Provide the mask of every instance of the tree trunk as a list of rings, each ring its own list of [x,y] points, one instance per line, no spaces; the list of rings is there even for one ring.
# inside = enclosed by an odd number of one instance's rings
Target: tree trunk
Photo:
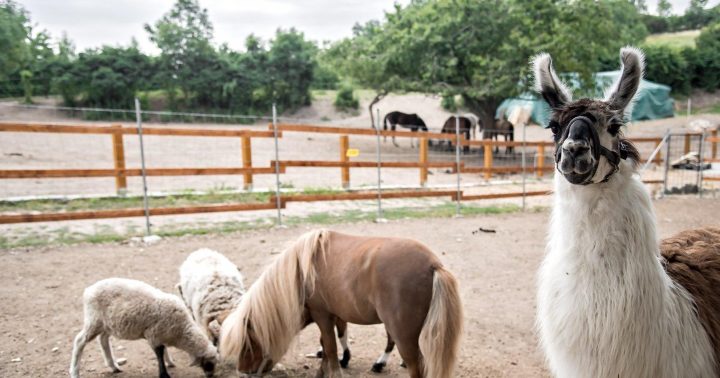
[[[372,101],[370,103],[368,108],[370,113],[371,121],[371,128],[375,128],[376,126],[375,122],[373,109],[374,105],[378,103],[383,98],[388,94],[388,92],[383,90],[376,93],[376,95]]]
[[[482,129],[493,129],[495,120],[495,112],[500,100],[495,98],[487,98],[479,99],[463,94],[462,96],[464,103],[469,110],[479,116],[482,125]]]

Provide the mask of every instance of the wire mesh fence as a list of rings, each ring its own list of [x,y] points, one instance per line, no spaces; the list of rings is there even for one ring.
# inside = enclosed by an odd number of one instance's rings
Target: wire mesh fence
[[[517,127],[513,136],[502,130],[484,129],[465,134],[459,126],[441,133],[433,124],[428,131],[409,125],[385,131],[378,113],[375,129],[364,125],[328,125],[324,121],[293,118],[248,116],[255,124],[226,124],[208,122],[219,119],[231,123],[234,118],[208,114],[139,111],[140,116],[131,121],[70,125],[38,125],[7,122],[1,124],[3,149],[1,198],[3,203],[2,216],[9,214],[11,221],[78,219],[143,215],[143,177],[147,186],[147,202],[150,216],[202,212],[281,209],[294,202],[349,200],[366,201],[369,207],[400,198],[436,197],[440,201],[467,201],[516,196],[523,199],[527,196],[550,193],[553,170],[553,145],[548,139],[527,138],[524,126]],[[642,177],[664,183],[664,193],[689,192],[701,185],[696,171],[674,167],[676,160],[702,146],[711,157],[716,145],[698,135],[672,137]],[[637,143],[643,157],[648,157],[660,142],[660,138],[645,138]],[[168,116],[188,123],[156,123],[154,116]],[[82,109],[74,111],[122,113],[112,109]],[[143,150],[140,145],[139,124],[143,126]],[[70,111],[45,107],[35,111]]]

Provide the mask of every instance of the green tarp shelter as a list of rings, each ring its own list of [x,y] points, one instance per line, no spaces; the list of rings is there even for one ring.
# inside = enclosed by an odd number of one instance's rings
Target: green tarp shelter
[[[671,87],[643,79],[635,99],[630,121],[636,121],[671,117],[675,114],[673,100],[670,96]],[[525,93],[515,98],[510,98],[503,101],[496,111],[496,118],[500,118],[502,111],[507,118],[517,106],[531,109],[531,120],[535,123],[547,127],[550,111],[549,107],[540,96],[530,93]],[[611,71],[595,73],[596,83],[594,97],[602,97],[604,89],[609,87],[620,76],[620,71]],[[564,81],[574,88],[578,87],[579,81],[576,75],[563,76]]]

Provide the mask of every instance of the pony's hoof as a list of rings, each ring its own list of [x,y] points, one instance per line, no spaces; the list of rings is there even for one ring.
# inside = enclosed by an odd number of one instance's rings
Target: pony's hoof
[[[404,361],[399,365],[403,368],[407,368],[407,366]]]
[[[122,373],[122,370],[118,368],[113,368],[112,370],[112,374],[115,374]]]
[[[323,350],[319,350],[319,352],[318,350],[314,356],[315,356],[315,357],[320,359],[324,358],[324,354]]]
[[[386,365],[385,361],[381,363],[374,363],[371,369],[371,371],[377,373],[381,373]]]
[[[339,362],[340,366],[344,369],[348,368],[351,355],[349,350],[345,350],[343,353],[343,357],[342,358]]]

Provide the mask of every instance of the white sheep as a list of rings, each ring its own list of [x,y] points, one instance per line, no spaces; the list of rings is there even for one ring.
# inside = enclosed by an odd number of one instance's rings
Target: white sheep
[[[166,347],[172,346],[185,351],[195,358],[194,364],[200,365],[208,378],[213,375],[217,357],[217,350],[194,322],[181,299],[174,295],[166,293],[141,281],[119,278],[110,278],[99,281],[85,289],[83,297],[84,307],[84,327],[75,337],[70,372],[71,377],[79,378],[79,362],[84,346],[98,335],[105,363],[114,373],[120,370],[113,356],[109,336],[127,340],[146,339],[155,352],[158,360],[160,378],[169,378],[164,361],[167,357],[169,367],[174,366],[167,353]]]
[[[238,304],[245,291],[243,284],[243,277],[240,273],[238,267],[223,255],[210,249],[200,249],[190,254],[179,268],[180,282],[177,286],[181,296],[190,310],[195,320],[206,333],[216,346],[222,322]]]

